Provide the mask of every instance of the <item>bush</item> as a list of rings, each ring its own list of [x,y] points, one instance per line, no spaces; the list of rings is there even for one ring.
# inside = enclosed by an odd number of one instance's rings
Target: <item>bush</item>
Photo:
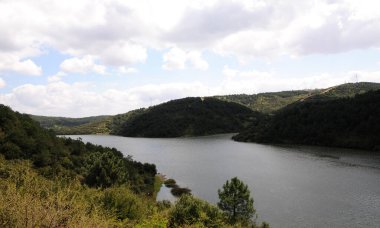
[[[124,220],[126,219],[133,220],[137,220],[143,217],[147,214],[146,207],[146,202],[136,195],[134,194],[128,189],[124,187],[118,187],[116,188],[110,188],[105,190],[102,200],[105,210],[110,211],[120,220]]]
[[[192,225],[204,227],[224,227],[223,217],[223,213],[216,207],[210,204],[205,201],[195,198],[193,196],[185,194],[177,201],[174,207],[169,214],[169,220],[168,227],[180,227],[188,225]]]
[[[178,187],[178,185],[176,185],[176,181],[173,179],[168,179],[164,181],[165,186],[169,188],[176,187]]]
[[[173,195],[177,197],[181,196],[185,194],[190,194],[191,190],[187,188],[185,188],[175,187],[171,189],[172,196]]]

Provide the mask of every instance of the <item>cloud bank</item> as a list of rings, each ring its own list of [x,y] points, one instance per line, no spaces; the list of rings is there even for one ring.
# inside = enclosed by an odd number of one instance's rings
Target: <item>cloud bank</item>
[[[320,53],[338,53],[359,49],[380,48],[380,13],[376,9],[380,7],[380,3],[369,0],[343,0],[339,1],[325,0],[280,1],[271,0],[263,1],[225,0],[204,2],[199,0],[185,1],[166,0],[158,2],[146,0],[136,1],[120,1],[116,0],[100,1],[80,0],[54,1],[38,0],[34,1],[22,0],[5,0],[0,2],[0,71],[13,71],[28,75],[40,75],[43,69],[35,64],[31,58],[43,54],[46,47],[52,48],[62,53],[69,54],[72,58],[83,59],[93,55],[100,65],[111,66],[128,66],[138,63],[144,63],[148,57],[147,50],[151,48],[159,50],[166,48],[179,48],[186,52],[197,51],[188,60],[197,68],[204,69],[208,66],[200,57],[202,52],[206,50],[222,55],[233,56],[240,58],[271,58],[282,55],[299,56]],[[173,63],[170,59],[170,53],[176,49],[164,54],[166,68],[183,68],[182,62]]]

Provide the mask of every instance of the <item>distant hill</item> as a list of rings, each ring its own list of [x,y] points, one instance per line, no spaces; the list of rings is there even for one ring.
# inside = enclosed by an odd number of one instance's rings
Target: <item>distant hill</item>
[[[338,99],[336,98],[352,97],[358,94],[362,94],[367,92],[370,91],[379,90],[380,88],[380,83],[362,82],[358,82],[360,83],[348,83],[336,86],[321,90],[319,92],[300,100],[301,101],[310,101],[329,100]]]
[[[53,130],[56,134],[63,135],[74,135],[95,134],[109,134],[111,130],[110,131],[109,125],[112,120],[112,116],[107,118],[95,121],[93,121],[83,124],[75,126],[69,127],[71,126],[55,125],[49,129]]]
[[[295,90],[297,91],[292,91],[272,92],[255,94],[251,95],[244,94],[234,95],[216,96],[214,97],[221,100],[235,102],[246,106],[252,109],[252,110],[264,113],[271,113],[299,100],[304,99],[310,96],[320,93],[321,90]]]
[[[119,135],[137,137],[169,137],[192,136],[207,135],[223,133],[238,132],[261,115],[242,105],[236,103],[223,101],[213,98],[201,98],[187,98],[170,101],[147,109],[124,122],[121,128],[117,131],[112,133]]]
[[[351,97],[355,95],[367,92],[372,90],[376,90],[380,89],[380,83],[362,82],[358,83],[348,83],[324,89],[306,90],[284,91],[280,92],[276,92],[262,93],[250,95],[243,94],[235,95],[216,96],[214,97],[222,100],[235,102],[246,106],[250,108],[255,111],[258,111],[264,113],[271,113],[276,111],[286,106],[298,101],[302,101],[306,100],[310,101],[315,100],[327,100],[340,98],[345,97]]]
[[[58,134],[105,134],[109,133],[109,129],[107,125],[109,123],[111,116],[104,115],[100,116],[96,116],[80,118],[55,117],[41,116],[33,115],[29,115],[32,119],[40,123],[40,126],[52,130]]]
[[[47,128],[51,128],[58,125],[61,126],[73,127],[93,122],[97,122],[108,118],[112,116],[107,115],[97,116],[79,118],[59,117],[40,116],[36,115],[30,115],[31,118],[36,121],[39,122],[42,127]]]
[[[315,97],[294,103],[278,111],[273,116],[268,116],[263,120],[252,125],[246,130],[233,137],[235,140],[240,141],[266,143],[277,143],[300,144],[343,147],[352,148],[359,148],[373,150],[380,150],[380,90],[359,94],[353,97],[349,97],[332,99],[330,93],[337,97],[338,92],[352,87],[352,85],[332,89],[321,95],[330,99],[315,99]],[[359,86],[357,91],[361,91]]]

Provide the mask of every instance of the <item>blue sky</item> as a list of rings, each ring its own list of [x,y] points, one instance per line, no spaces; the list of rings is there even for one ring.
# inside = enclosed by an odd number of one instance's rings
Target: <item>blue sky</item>
[[[0,1],[0,102],[10,106],[17,111],[42,115],[79,117],[84,116],[123,113],[136,108],[145,107],[173,99],[192,96],[245,93],[249,94],[272,91],[324,88],[348,82],[365,81],[380,82],[380,13],[376,10],[380,4],[370,0],[356,1],[352,0],[290,1],[233,0],[189,1],[181,0],[101,1],[79,0],[75,1],[15,0]]]

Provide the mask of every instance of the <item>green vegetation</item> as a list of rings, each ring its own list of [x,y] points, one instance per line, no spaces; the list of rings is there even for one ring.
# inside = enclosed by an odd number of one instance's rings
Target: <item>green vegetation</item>
[[[81,125],[69,127],[70,126],[57,126],[57,125],[51,128],[56,134],[61,135],[74,135],[95,134],[109,134],[110,132],[109,125],[111,121],[111,118],[107,118],[102,120],[86,123]]]
[[[288,106],[277,112],[273,116],[269,117],[262,121],[256,123],[233,138],[238,141],[247,141],[265,143],[280,143],[301,144],[342,147],[367,149],[370,150],[380,150],[380,90],[368,92],[351,97],[336,99],[313,99],[301,101]]]
[[[220,201],[217,206],[226,213],[230,224],[235,224],[239,222],[244,225],[253,224],[252,218],[255,214],[255,210],[253,204],[253,198],[250,197],[250,192],[247,185],[246,185],[236,177],[234,177],[229,181],[227,180],[222,189],[218,189],[218,193]]]
[[[215,206],[209,204],[203,200],[197,199],[190,195],[185,194],[179,199],[174,207],[170,212],[170,217],[168,227],[182,227],[186,225],[193,227],[221,227],[225,224],[224,217],[223,213]]]
[[[265,222],[258,226],[254,221],[248,224],[241,221],[237,221],[229,224],[228,218],[224,212],[217,207],[208,203],[205,201],[196,198],[190,195],[186,194],[181,196],[169,213],[169,219],[167,227],[202,227],[206,228],[221,227],[225,228],[240,227],[263,228],[269,228],[269,225]]]
[[[137,117],[142,114],[146,112],[147,109],[141,108],[143,109],[139,109],[133,110],[123,114],[115,115],[111,120],[111,121],[108,126],[110,130],[110,134],[118,135],[123,129],[125,126],[127,121],[131,122]]]
[[[214,98],[185,98],[172,101],[152,107],[137,115],[133,118],[129,118],[123,125],[119,132],[112,132],[115,134],[124,136],[141,137],[169,137],[192,136],[206,135],[224,133],[237,132],[241,130],[261,114],[252,111],[246,107],[235,103],[222,101]]]

